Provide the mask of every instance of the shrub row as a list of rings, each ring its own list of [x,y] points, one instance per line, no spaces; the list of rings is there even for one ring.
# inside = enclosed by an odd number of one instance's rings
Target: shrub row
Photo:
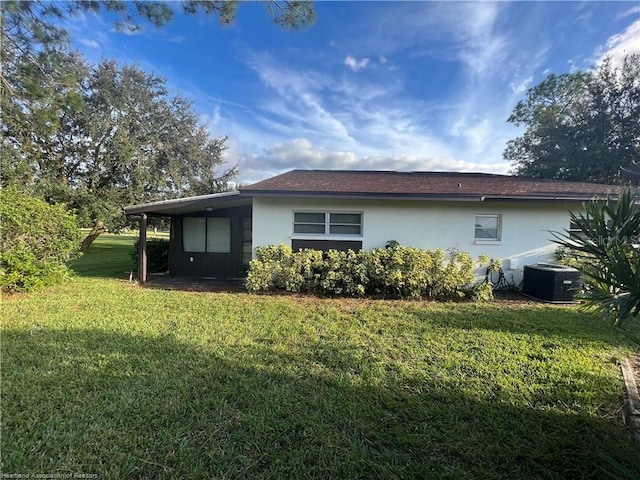
[[[168,271],[168,264],[169,248],[170,242],[166,239],[147,239],[147,270],[151,273],[163,273]],[[138,266],[139,250],[139,240],[136,240],[134,244],[134,249],[131,254],[136,270]]]
[[[397,297],[425,297],[437,299],[447,299],[469,297],[491,298],[491,286],[473,287],[476,278],[474,272],[477,265],[489,261],[484,256],[475,260],[467,253],[454,250],[431,249],[425,250],[402,246],[390,241],[387,247],[355,252],[331,250],[325,253],[317,250],[304,249],[294,252],[288,245],[257,247],[256,259],[251,262],[245,285],[249,292],[263,292],[277,290],[291,292],[312,293],[324,296],[352,296],[379,295]]]
[[[0,290],[8,293],[29,291],[61,281],[68,273],[67,262],[79,251],[79,229],[75,217],[61,205],[50,205],[45,202],[20,191],[16,187],[8,186],[0,190]]]

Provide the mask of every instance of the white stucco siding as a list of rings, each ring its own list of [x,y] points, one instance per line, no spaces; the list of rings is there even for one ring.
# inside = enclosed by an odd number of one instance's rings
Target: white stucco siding
[[[485,253],[491,257],[504,259],[504,270],[508,279],[520,283],[524,265],[552,259],[556,246],[550,242],[550,231],[562,231],[569,227],[568,208],[579,209],[579,204],[570,205],[528,202],[450,202],[306,199],[292,199],[254,198],[253,209],[253,247],[284,243],[290,245],[293,233],[293,211],[363,212],[363,249],[383,247],[388,240],[395,240],[404,245],[422,248],[447,248],[456,247],[475,256]],[[497,214],[501,216],[501,240],[497,242],[480,242],[475,240],[475,216],[479,214]],[[334,237],[346,239],[354,237]]]

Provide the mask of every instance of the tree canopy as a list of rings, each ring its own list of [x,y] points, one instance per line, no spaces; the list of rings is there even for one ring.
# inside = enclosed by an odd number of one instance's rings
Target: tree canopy
[[[180,2],[130,0],[69,0],[64,2],[36,0],[6,0],[0,3],[0,61],[3,67],[0,71],[0,92],[4,95],[18,96],[25,93],[23,89],[15,88],[15,77],[7,73],[6,66],[20,63],[38,76],[37,81],[31,83],[41,85],[41,91],[54,95],[57,88],[67,86],[70,78],[63,66],[47,61],[46,56],[68,47],[69,36],[67,31],[61,27],[61,20],[70,18],[78,12],[108,12],[114,15],[116,29],[123,31],[139,31],[145,23],[158,27],[169,23],[179,9],[186,15],[206,14],[217,17],[221,24],[228,24],[233,22],[239,4],[239,0],[184,0]],[[264,3],[275,24],[286,28],[299,29],[312,25],[316,19],[312,1],[298,0],[271,0]]]
[[[190,101],[179,95],[169,95],[164,79],[133,66],[119,67],[114,61],[104,61],[96,67],[89,67],[73,54],[58,54],[55,59],[65,64],[70,73],[77,76],[76,88],[56,94],[64,99],[57,104],[55,96],[35,97],[25,100],[6,101],[10,111],[3,119],[2,139],[3,145],[1,178],[3,184],[16,184],[30,188],[50,203],[65,203],[76,212],[82,225],[88,226],[100,221],[115,229],[124,223],[120,208],[128,204],[229,190],[228,182],[236,175],[236,167],[222,168],[226,139],[212,137],[206,126],[200,124]],[[23,81],[29,83],[28,68]]]
[[[518,102],[508,121],[519,126],[523,125],[527,128],[522,136],[508,142],[503,156],[513,164],[515,174],[532,177],[607,183],[622,183],[621,168],[633,170],[640,168],[640,54],[628,54],[620,66],[615,66],[610,58],[606,58],[596,70],[548,76],[544,81],[529,90],[525,100]]]
[[[115,15],[115,25],[118,30],[139,31],[145,21],[157,27],[164,25],[171,21],[179,9],[186,15],[206,14],[216,16],[221,24],[228,24],[234,21],[240,0],[185,0],[178,2],[135,0],[68,0],[63,2],[39,0],[5,0],[0,5],[2,16],[2,37],[9,43],[11,48],[25,52],[42,47],[58,46],[68,40],[67,32],[59,26],[59,20],[70,17],[77,12],[109,12]],[[298,0],[270,0],[264,3],[275,24],[284,27],[298,29],[312,25],[315,21],[315,13],[312,1]]]
[[[191,102],[182,96],[169,94],[165,79],[134,66],[120,66],[112,61],[104,61],[96,66],[88,65],[80,55],[68,50],[68,33],[61,26],[61,20],[81,11],[107,11],[114,14],[117,29],[138,31],[145,22],[159,27],[170,21],[178,9],[189,15],[202,13],[216,16],[222,24],[233,22],[239,1],[186,0],[179,3],[117,0],[91,1],[74,0],[65,2],[43,1],[5,1],[0,3],[1,18],[0,58],[3,67],[0,73],[0,107],[2,114],[0,125],[0,179],[3,185],[13,184],[30,190],[51,203],[64,203],[76,212],[82,225],[94,227],[93,235],[100,232],[106,227],[117,228],[125,222],[120,208],[128,204],[223,191],[230,189],[229,182],[237,173],[235,167],[223,168],[223,155],[226,138],[213,138],[206,127],[200,123]],[[309,25],[316,19],[311,1],[272,1],[265,3],[276,25],[297,29]]]

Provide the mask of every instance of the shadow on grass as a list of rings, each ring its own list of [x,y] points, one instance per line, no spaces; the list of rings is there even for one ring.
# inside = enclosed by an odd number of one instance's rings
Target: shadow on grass
[[[588,415],[564,412],[552,407],[528,408],[498,397],[489,402],[483,395],[471,396],[443,380],[385,374],[379,382],[369,381],[356,369],[358,350],[322,344],[297,348],[263,342],[260,346],[243,346],[213,354],[208,348],[177,342],[170,331],[159,337],[112,334],[100,330],[36,331],[6,331],[3,335],[3,471],[7,473],[97,473],[99,478],[168,478],[285,479],[326,478],[339,479],[390,478],[485,479],[512,478],[561,479],[603,478],[598,455],[623,459],[630,452],[625,433],[614,422]]]

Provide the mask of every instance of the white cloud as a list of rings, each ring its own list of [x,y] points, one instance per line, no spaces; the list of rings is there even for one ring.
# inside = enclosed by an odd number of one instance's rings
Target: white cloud
[[[640,14],[640,6],[635,6],[628,10],[620,14],[619,14],[617,18],[622,18],[633,15],[638,14]]]
[[[291,68],[277,61],[270,55],[252,55],[248,63],[251,68],[257,72],[264,85],[269,91],[265,96],[266,100],[260,106],[262,117],[254,120],[264,122],[273,130],[277,129],[281,135],[294,136],[311,135],[316,139],[323,139],[323,143],[331,143],[335,147],[353,146],[357,143],[353,135],[352,121],[353,115],[351,108],[387,93],[378,87],[352,83],[343,79],[336,79],[329,75],[314,71]]]
[[[527,91],[533,81],[533,77],[534,76],[530,75],[529,76],[518,83],[517,84],[513,82],[510,85],[511,88],[513,93],[518,96]]]
[[[386,9],[378,10],[377,16],[365,20],[378,28],[375,33],[360,35],[357,40],[352,40],[350,48],[361,54],[382,56],[387,58],[398,53],[403,53],[410,56],[425,56],[444,61],[462,62],[467,68],[470,78],[497,73],[496,65],[503,59],[509,43],[506,36],[498,32],[496,25],[499,15],[506,7],[500,2],[398,2],[391,16]]]
[[[96,41],[91,39],[83,38],[79,38],[78,42],[87,47],[93,49],[100,49],[101,45]]]
[[[362,58],[359,60],[349,55],[344,59],[344,64],[348,66],[352,71],[357,72],[362,69],[366,68],[369,64],[370,61],[369,58]]]
[[[254,181],[291,168],[358,168],[404,170],[454,169],[505,172],[509,167],[501,158],[506,140],[515,136],[516,128],[505,122],[514,103],[503,95],[497,103],[482,87],[464,93],[458,101],[440,99],[429,102],[419,98],[406,97],[401,77],[385,76],[383,81],[374,82],[375,77],[335,76],[312,70],[296,69],[267,54],[250,54],[246,63],[256,72],[266,91],[255,93],[262,101],[249,110],[227,105],[222,108],[211,108],[208,120],[214,134],[226,133],[239,143],[230,146],[227,159],[237,159],[241,173],[241,182]],[[474,114],[479,108],[483,113],[482,118]]]
[[[632,23],[622,32],[612,36],[608,39],[605,46],[596,49],[597,63],[600,63],[605,56],[611,57],[614,66],[620,66],[625,55],[633,53],[640,53],[640,19]]]
[[[506,40],[500,35],[495,32],[495,24],[499,11],[499,5],[495,3],[480,2],[468,5],[469,10],[467,14],[470,21],[464,22],[454,30],[458,40],[461,44],[460,57],[468,66],[471,70],[472,75],[477,76],[490,75],[494,73],[496,65],[502,63],[507,45]]]
[[[296,138],[289,142],[281,142],[274,144],[257,154],[251,155],[244,155],[232,154],[232,158],[237,159],[240,169],[239,183],[252,183],[277,174],[293,169],[335,169],[368,170],[423,171],[444,171],[506,173],[508,169],[508,165],[502,162],[488,164],[457,159],[450,156],[408,155],[403,154],[387,155],[359,155],[352,151],[330,150],[318,148],[305,138]]]

